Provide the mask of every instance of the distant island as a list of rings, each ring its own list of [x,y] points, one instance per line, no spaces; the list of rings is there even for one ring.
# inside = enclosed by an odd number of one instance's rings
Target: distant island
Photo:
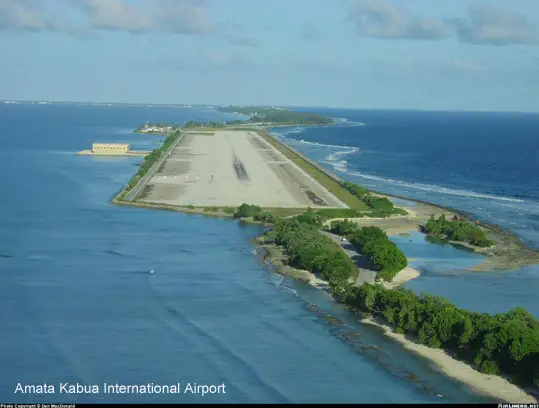
[[[134,133],[142,133],[160,135],[165,136],[181,129],[206,128],[206,127],[215,129],[233,126],[283,126],[306,125],[325,125],[334,123],[330,117],[310,112],[300,112],[271,107],[251,107],[223,106],[217,108],[218,111],[223,112],[249,116],[245,121],[240,119],[224,121],[190,121],[182,125],[170,123],[151,123],[147,122],[135,129]]]
[[[217,108],[217,110],[223,112],[240,114],[250,116],[248,120],[242,122],[247,123],[274,124],[285,125],[313,125],[332,124],[333,120],[329,117],[311,112],[301,112],[272,107],[254,107],[232,106],[224,106]]]
[[[179,129],[183,126],[169,123],[154,123],[146,122],[133,131],[136,133],[143,133],[163,135],[167,135]]]

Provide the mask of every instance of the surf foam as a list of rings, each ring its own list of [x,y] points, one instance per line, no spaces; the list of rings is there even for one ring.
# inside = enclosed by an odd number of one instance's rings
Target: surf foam
[[[354,176],[360,177],[365,179],[378,181],[386,183],[414,189],[452,195],[495,200],[520,203],[524,200],[509,197],[478,193],[477,192],[450,188],[435,185],[416,183],[411,183],[389,178],[385,178],[353,171],[346,171],[347,174]]]

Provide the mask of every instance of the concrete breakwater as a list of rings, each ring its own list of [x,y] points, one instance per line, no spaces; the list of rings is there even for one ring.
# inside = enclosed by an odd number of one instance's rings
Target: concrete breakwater
[[[105,153],[101,152],[97,153],[90,150],[83,150],[76,153],[77,155],[98,156],[126,156],[139,157],[143,157],[151,153],[151,151],[131,151],[123,153]]]
[[[151,153],[151,151],[137,151],[131,150],[129,144],[115,143],[92,143],[92,150],[84,150],[77,152],[77,155],[84,155],[107,156],[145,156]]]

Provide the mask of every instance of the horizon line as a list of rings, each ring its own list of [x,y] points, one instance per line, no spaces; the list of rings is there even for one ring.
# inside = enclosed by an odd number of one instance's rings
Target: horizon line
[[[444,112],[467,113],[511,113],[534,114],[539,114],[539,111],[507,110],[473,109],[460,110],[456,109],[403,108],[393,107],[382,108],[362,107],[348,107],[320,105],[292,105],[270,104],[237,104],[230,103],[226,104],[214,103],[186,103],[182,102],[174,103],[127,102],[109,102],[87,101],[72,101],[41,99],[37,100],[9,99],[0,99],[1,105],[9,105],[9,102],[22,103],[34,103],[47,102],[44,104],[88,104],[111,105],[128,105],[145,107],[146,106],[173,107],[183,106],[202,107],[208,106],[213,107],[235,106],[236,107],[274,107],[295,109],[299,108],[303,109],[307,108],[320,109],[360,110],[367,111],[406,111],[429,112]]]

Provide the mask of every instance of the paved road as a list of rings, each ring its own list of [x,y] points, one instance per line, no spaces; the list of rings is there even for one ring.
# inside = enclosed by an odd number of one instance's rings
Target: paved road
[[[356,281],[356,286],[360,286],[366,282],[370,284],[374,284],[377,272],[363,267],[363,260],[362,255],[357,252],[352,246],[349,242],[343,242],[342,237],[325,231],[321,231],[321,233],[327,236],[336,242],[341,248],[350,258],[354,260],[360,271],[359,275]]]
[[[171,152],[182,139],[185,135],[183,132],[178,138],[164,153],[160,158],[148,171],[139,181],[135,187],[126,195],[125,200],[127,201],[131,201],[135,200],[137,196],[141,193],[151,179],[164,162]]]

